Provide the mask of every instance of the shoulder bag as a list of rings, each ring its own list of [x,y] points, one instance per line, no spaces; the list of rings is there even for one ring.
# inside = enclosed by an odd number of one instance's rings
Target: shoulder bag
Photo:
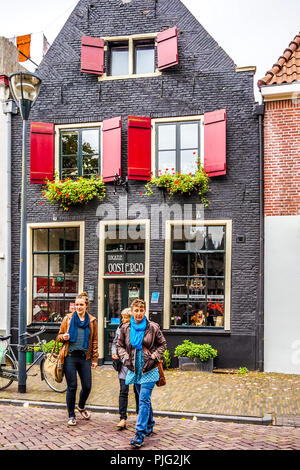
[[[159,375],[159,379],[156,383],[157,386],[162,386],[166,385],[166,380],[163,368],[163,361],[159,359],[158,364]],[[148,349],[143,346],[143,349],[151,355],[153,354],[148,350]]]

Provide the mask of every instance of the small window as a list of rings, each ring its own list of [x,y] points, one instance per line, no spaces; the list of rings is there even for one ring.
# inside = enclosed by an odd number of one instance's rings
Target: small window
[[[95,128],[88,128],[64,130],[60,130],[60,177],[64,179],[69,177],[74,178],[82,176],[87,177],[99,174],[100,170],[100,127]]]
[[[140,74],[153,73],[155,70],[155,58],[154,41],[146,42],[134,42],[134,74]]]
[[[129,74],[129,50],[128,43],[122,44],[113,44],[110,49],[110,76],[120,76]]]
[[[156,133],[157,149],[156,164],[157,172],[160,173],[171,172],[190,173],[194,174],[197,169],[197,162],[200,157],[200,121],[187,121],[189,122],[156,123]]]

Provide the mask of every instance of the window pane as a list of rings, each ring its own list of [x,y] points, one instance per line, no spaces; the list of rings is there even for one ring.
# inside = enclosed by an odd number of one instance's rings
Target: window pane
[[[184,253],[173,253],[172,258],[172,275],[188,275],[188,255]]]
[[[43,251],[48,251],[48,229],[34,229],[33,232],[33,250],[34,252]]]
[[[207,325],[210,326],[224,326],[224,304],[221,302],[211,302],[207,304]]]
[[[53,228],[49,229],[49,250],[52,251],[60,251],[64,250],[64,243],[63,245],[64,237],[64,228]]]
[[[205,305],[206,304],[201,304],[195,303],[196,304],[192,304],[192,311],[189,316],[189,322],[190,326],[200,327],[206,325]]]
[[[174,151],[163,151],[158,153],[158,172],[159,174],[160,170],[163,175],[166,171],[170,173],[175,172],[176,166],[176,152]]]
[[[224,276],[225,272],[224,267],[224,256],[225,255],[216,253],[217,254],[210,254],[206,256],[208,256],[207,265],[208,263],[207,271],[207,275],[210,276]]]
[[[180,145],[181,149],[194,149],[194,148],[198,149],[199,144],[198,140],[199,130],[199,124],[197,123],[185,123],[180,125]]]
[[[75,131],[63,131],[62,133],[61,131],[62,152],[63,155],[77,155],[78,149],[78,133]]]
[[[77,227],[74,227],[70,228],[66,228],[65,231],[66,246],[66,250],[79,250],[79,228]]]
[[[99,130],[97,129],[90,129],[86,130],[82,130],[82,153],[90,155],[95,154],[99,154]]]
[[[49,317],[48,321],[53,322],[61,322],[65,314],[69,312],[66,310],[68,305],[64,300],[51,300],[49,303]]]
[[[180,171],[185,174],[189,174],[190,173],[195,174],[197,170],[198,167],[197,162],[198,157],[198,153],[196,149],[191,149],[193,150],[182,150],[180,153],[180,160],[181,164],[180,167]]]
[[[63,157],[62,164],[62,179],[73,176],[78,176],[78,160],[76,156],[72,157]]]
[[[97,175],[99,172],[99,156],[97,155],[93,155],[95,156],[83,156],[82,160],[83,166],[83,176],[92,175]]]
[[[40,299],[36,299],[32,301],[33,317],[33,322],[47,322],[49,318],[48,313],[48,302],[44,300]]]
[[[191,264],[190,271],[190,275],[193,276],[205,275],[205,271],[206,265],[205,267],[206,261],[206,255],[199,253],[192,253],[190,256]]]
[[[33,261],[34,263],[34,273],[32,274],[39,276],[48,276],[48,254],[42,255],[38,254],[40,255],[34,255]]]
[[[187,303],[172,303],[171,324],[172,325],[182,326],[186,326],[188,325],[188,321],[189,315],[191,312]]]
[[[135,73],[138,74],[146,73],[150,73],[154,72],[154,50],[153,46],[136,46],[135,65]]]
[[[129,61],[128,48],[112,48],[111,51],[111,75],[113,76],[124,75],[128,75],[129,71]]]
[[[225,235],[223,226],[210,226],[208,228],[207,249],[210,250],[224,250],[224,241]]]
[[[207,292],[208,300],[224,300],[224,279],[207,279]]]
[[[188,282],[187,278],[172,278],[172,300],[186,300],[188,297]]]
[[[158,149],[161,150],[175,150],[176,148],[176,125],[159,125],[158,128]]]

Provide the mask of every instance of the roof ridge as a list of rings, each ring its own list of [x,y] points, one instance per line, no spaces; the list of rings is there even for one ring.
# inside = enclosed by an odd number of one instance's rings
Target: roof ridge
[[[262,79],[258,80],[257,84],[259,88],[264,85],[267,85],[278,72],[280,72],[283,67],[290,59],[294,53],[300,46],[300,30],[299,32],[295,37],[290,43],[288,47],[284,50],[283,55],[280,56],[277,61]]]

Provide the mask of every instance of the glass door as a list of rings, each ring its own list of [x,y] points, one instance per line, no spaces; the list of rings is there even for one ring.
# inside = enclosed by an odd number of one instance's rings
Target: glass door
[[[121,315],[121,311],[125,308],[129,307],[134,299],[139,298],[143,299],[144,293],[144,282],[141,278],[137,280],[133,279],[128,280],[118,279],[105,280],[105,299],[104,322],[104,362],[112,362],[111,351],[112,344],[116,330],[120,323]]]

